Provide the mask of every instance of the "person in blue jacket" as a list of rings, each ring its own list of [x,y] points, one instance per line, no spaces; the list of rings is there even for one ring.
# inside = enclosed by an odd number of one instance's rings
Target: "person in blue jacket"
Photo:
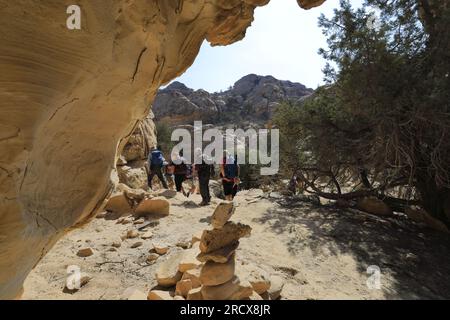
[[[162,184],[165,189],[168,189],[168,185],[165,177],[163,172],[163,168],[166,162],[166,160],[164,159],[161,146],[157,146],[157,148],[153,149],[150,153],[148,159],[149,164],[148,185],[151,190],[152,188],[152,181],[155,175],[158,177]]]

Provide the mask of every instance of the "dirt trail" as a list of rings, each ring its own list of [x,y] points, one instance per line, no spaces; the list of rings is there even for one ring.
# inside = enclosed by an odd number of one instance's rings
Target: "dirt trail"
[[[253,228],[251,238],[242,239],[237,255],[238,262],[256,264],[271,273],[278,273],[286,280],[281,299],[450,299],[450,284],[446,276],[450,273],[450,237],[425,230],[400,219],[386,220],[354,210],[341,210],[328,206],[319,206],[292,198],[286,199],[275,194],[270,198],[259,190],[242,191],[236,199],[238,206],[233,220],[248,224]],[[201,199],[197,194],[188,199],[178,196],[171,200],[171,216],[154,221],[146,230],[154,234],[151,239],[126,239],[115,252],[110,245],[130,229],[142,227],[144,225],[117,224],[117,220],[96,219],[82,229],[71,232],[56,244],[30,275],[25,284],[24,299],[121,299],[125,290],[131,287],[147,292],[157,284],[154,275],[161,258],[150,266],[146,261],[153,242],[174,246],[190,240],[194,234],[208,227],[209,218],[219,200],[215,199],[209,208],[197,206]],[[76,265],[93,277],[89,283],[73,294],[63,292],[66,279],[66,268],[71,265]],[[369,290],[366,283],[369,276],[366,272],[369,265],[377,265],[381,270],[381,290]],[[79,248],[91,247],[95,254],[86,258],[76,256]],[[144,244],[136,249],[131,246],[140,240]]]

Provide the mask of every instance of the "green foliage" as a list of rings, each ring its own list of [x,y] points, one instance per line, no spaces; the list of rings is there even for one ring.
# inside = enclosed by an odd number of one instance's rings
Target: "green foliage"
[[[162,145],[162,151],[166,156],[167,160],[169,156],[171,151],[176,144],[176,142],[172,142],[171,139],[172,130],[168,124],[164,122],[156,122],[156,128],[158,145]]]
[[[285,105],[277,111],[276,123],[282,130],[282,150],[287,166],[293,170],[300,170],[314,192],[334,191],[323,196],[351,197],[371,193],[383,199],[388,198],[401,186],[415,190],[406,197],[397,192],[396,196],[402,198],[403,204],[417,200],[436,217],[450,225],[450,141],[449,137],[450,119],[450,40],[447,33],[450,26],[450,1],[404,0],[368,0],[362,9],[353,9],[348,1],[342,0],[331,19],[321,16],[318,22],[327,38],[328,48],[318,52],[329,62],[323,72],[328,85],[318,90],[314,96],[300,106]],[[371,14],[369,9],[376,4],[381,12],[378,28],[370,24]],[[343,191],[342,187],[348,186],[351,181],[359,189]]]

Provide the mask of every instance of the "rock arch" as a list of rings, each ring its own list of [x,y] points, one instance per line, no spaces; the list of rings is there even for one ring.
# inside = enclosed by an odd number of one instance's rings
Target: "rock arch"
[[[130,134],[138,121],[146,116],[157,89],[182,73],[193,63],[202,43],[205,39],[214,45],[227,45],[243,38],[247,27],[251,24],[255,7],[267,4],[270,0],[162,0],[78,1],[82,14],[82,30],[70,30],[66,28],[66,9],[73,0],[21,1],[0,0],[0,182],[0,299],[19,298],[24,280],[30,271],[65,232],[88,221],[101,206],[111,189],[110,173],[114,169],[119,140]],[[305,9],[320,4],[325,0],[297,0]]]

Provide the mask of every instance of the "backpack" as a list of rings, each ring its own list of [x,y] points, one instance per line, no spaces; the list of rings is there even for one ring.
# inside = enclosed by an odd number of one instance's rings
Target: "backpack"
[[[179,175],[184,175],[188,174],[189,167],[188,166],[185,162],[185,159],[183,158],[181,158],[181,163],[178,164],[174,163],[175,168],[174,170],[174,174]]]
[[[153,166],[162,166],[164,162],[164,159],[161,151],[157,150],[153,150],[155,151],[152,151],[151,156],[150,165]]]

